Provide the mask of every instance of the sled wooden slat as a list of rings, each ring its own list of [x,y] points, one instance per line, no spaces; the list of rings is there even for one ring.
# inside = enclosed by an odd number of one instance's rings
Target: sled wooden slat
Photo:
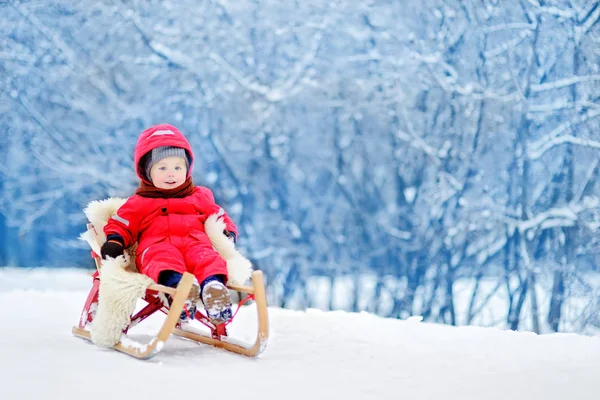
[[[146,359],[150,358],[160,351],[162,344],[155,338],[150,341],[149,345],[137,346],[127,346],[119,342],[113,348],[118,351],[129,355],[139,359]],[[81,329],[77,327],[73,327],[73,334],[84,339],[91,340],[91,335],[89,331]]]
[[[151,284],[147,289],[152,290],[168,294],[172,296],[176,295],[177,289],[158,284]]]
[[[254,292],[254,288],[249,286],[242,286],[227,284],[227,287],[232,290],[238,292],[253,294]]]
[[[172,304],[164,322],[161,328],[157,334],[148,344],[144,345],[123,343],[119,342],[114,347],[114,349],[140,359],[147,359],[153,356],[159,352],[164,344],[167,340],[178,322],[185,302],[191,290],[194,279],[193,275],[186,272],[183,275],[177,289],[168,288],[174,290],[174,295]],[[89,331],[77,327],[73,327],[72,331],[75,335],[91,341],[91,335]],[[158,287],[163,285],[154,285]]]
[[[222,348],[232,352],[252,357],[259,355],[266,347],[268,339],[269,326],[268,317],[268,312],[262,271],[256,271],[252,272],[253,291],[257,309],[258,330],[256,340],[249,348],[235,343],[224,340],[218,340],[202,334],[188,331],[177,328],[173,329],[173,334],[177,336],[183,337],[188,339]]]

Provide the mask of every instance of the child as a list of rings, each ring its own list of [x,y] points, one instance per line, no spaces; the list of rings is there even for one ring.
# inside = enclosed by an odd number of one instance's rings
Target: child
[[[101,248],[101,258],[121,256],[124,250],[137,242],[136,263],[139,271],[162,285],[176,287],[185,271],[192,273],[200,283],[192,300],[189,314],[193,319],[198,292],[210,319],[215,323],[223,323],[231,318],[231,300],[226,286],[228,270],[226,262],[215,250],[204,229],[204,222],[212,214],[220,215],[226,226],[225,235],[235,242],[238,228],[220,206],[215,203],[213,193],[206,187],[194,186],[191,177],[194,157],[189,143],[176,127],[166,124],[151,127],[141,133],[134,151],[134,164],[141,183],[135,194],[126,201],[104,227],[107,240]],[[184,311],[181,318],[185,322],[188,313]]]

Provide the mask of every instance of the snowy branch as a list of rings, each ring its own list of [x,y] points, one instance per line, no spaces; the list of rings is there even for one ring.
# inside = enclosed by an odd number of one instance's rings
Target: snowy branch
[[[534,23],[506,23],[504,24],[493,25],[485,28],[483,30],[484,33],[492,33],[501,31],[514,30],[535,30],[536,26]]]
[[[600,20],[600,6],[598,2],[590,2],[590,8],[581,13],[586,14],[579,17],[580,20],[583,20],[583,24],[579,25],[575,27],[575,41],[578,45],[584,37],[585,38],[588,33],[593,26]]]
[[[555,146],[565,143],[572,143],[597,148],[597,142],[592,140],[583,139],[580,141],[569,135],[558,136],[570,129],[572,129],[577,125],[587,122],[600,116],[600,110],[588,110],[584,115],[579,115],[571,121],[567,121],[561,124],[551,132],[544,137],[532,143],[528,146],[528,157],[533,160],[540,158],[546,151]]]
[[[527,220],[517,220],[509,218],[507,224],[510,229],[518,229],[520,232],[525,233],[530,230],[537,229],[541,230],[560,227],[570,227],[576,225],[578,218],[578,214],[588,210],[597,208],[600,204],[599,198],[586,198],[582,201],[577,203],[572,203],[566,206],[560,207],[555,207],[535,215],[531,218]]]
[[[396,131],[395,135],[397,138],[406,142],[413,147],[420,150],[428,156],[433,163],[435,165],[439,167],[441,164],[441,162],[438,155],[440,151],[436,149],[429,145],[421,138],[402,131]]]
[[[581,138],[570,135],[562,135],[544,143],[545,144],[534,151],[530,151],[529,154],[531,159],[537,159],[544,153],[551,148],[557,146],[567,143],[578,145],[583,147],[587,147],[595,149],[600,149],[600,141],[588,139]]]
[[[591,82],[600,81],[600,75],[590,75],[588,76],[584,76],[572,77],[559,80],[542,84],[532,84],[531,87],[532,91],[539,92],[549,90],[558,89],[566,87],[580,83],[586,83]]]
[[[532,32],[530,31],[522,31],[519,36],[513,39],[508,41],[497,47],[490,50],[486,50],[484,54],[485,58],[491,58],[496,57],[501,55],[505,52],[516,48],[526,39],[531,36]]]

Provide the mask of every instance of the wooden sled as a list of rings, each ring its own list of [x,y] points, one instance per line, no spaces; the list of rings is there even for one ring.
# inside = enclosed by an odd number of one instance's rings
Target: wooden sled
[[[210,334],[196,329],[190,329],[189,324],[182,325],[179,321],[180,316],[184,309],[184,304],[190,292],[194,279],[193,275],[185,272],[177,288],[173,288],[155,284],[148,286],[143,300],[148,304],[131,317],[131,322],[124,331],[125,335],[129,328],[133,327],[158,311],[167,315],[157,335],[145,345],[130,339],[123,339],[115,345],[114,349],[140,359],[149,359],[161,351],[165,343],[171,334],[197,342],[212,345],[236,353],[251,357],[257,356],[265,350],[267,344],[269,328],[267,306],[263,275],[261,271],[253,271],[251,278],[253,286],[226,285],[229,289],[247,295],[239,302],[238,311],[242,304],[249,300],[254,300],[257,310],[258,328],[255,342],[251,344],[241,343],[230,338],[227,334],[227,326],[235,317],[235,313],[230,320],[220,324],[213,324],[210,319],[200,311],[196,311],[194,319],[209,328]],[[93,284],[82,311],[78,325],[72,328],[73,335],[92,341],[90,328],[97,308],[100,283],[100,276],[99,272],[101,261],[96,248],[91,252],[98,270],[92,275]],[[171,306],[166,305],[161,294],[169,294],[173,300]],[[88,229],[98,238],[92,225],[88,223]]]

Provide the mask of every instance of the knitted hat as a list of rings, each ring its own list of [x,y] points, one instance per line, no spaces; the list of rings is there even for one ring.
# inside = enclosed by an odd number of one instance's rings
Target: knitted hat
[[[153,165],[163,159],[171,156],[180,157],[184,159],[186,163],[186,168],[190,169],[189,168],[190,163],[187,155],[185,149],[177,147],[169,146],[161,146],[154,149],[148,153],[145,157],[145,170],[147,179],[151,182],[150,171]]]

